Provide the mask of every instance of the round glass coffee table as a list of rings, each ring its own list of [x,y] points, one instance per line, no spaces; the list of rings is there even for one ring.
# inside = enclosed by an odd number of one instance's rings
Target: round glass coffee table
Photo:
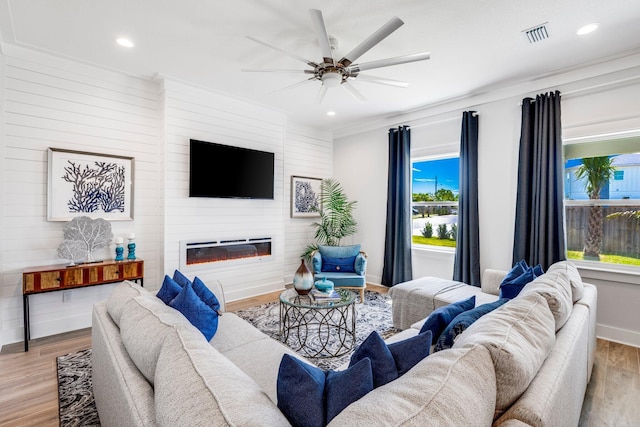
[[[356,313],[355,308],[356,294],[350,290],[342,289],[336,289],[340,297],[340,301],[328,302],[318,300],[309,295],[300,295],[293,289],[287,289],[280,294],[280,340],[294,350],[303,352],[306,357],[315,358],[324,358],[341,356],[353,349],[356,339],[355,331],[356,321]]]

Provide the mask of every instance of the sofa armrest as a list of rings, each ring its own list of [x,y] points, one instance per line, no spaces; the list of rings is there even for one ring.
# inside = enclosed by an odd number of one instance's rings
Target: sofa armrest
[[[322,258],[320,252],[316,250],[313,254],[312,257],[312,262],[313,274],[317,274],[321,272],[322,264]]]
[[[499,295],[500,289],[499,290],[500,284],[508,272],[502,270],[486,269],[482,275],[481,284],[481,288],[483,292],[495,295]]]

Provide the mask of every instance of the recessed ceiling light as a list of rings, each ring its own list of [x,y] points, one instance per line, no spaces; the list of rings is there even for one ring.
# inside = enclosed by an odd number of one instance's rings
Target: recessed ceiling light
[[[336,112],[334,111],[329,111],[325,114],[327,114],[327,116],[335,116],[336,114]]]
[[[599,24],[597,23],[592,23],[585,25],[577,30],[577,35],[585,35],[590,33],[594,31],[598,28]]]
[[[134,46],[134,45],[129,39],[125,38],[118,38],[116,41],[119,45],[130,48]]]

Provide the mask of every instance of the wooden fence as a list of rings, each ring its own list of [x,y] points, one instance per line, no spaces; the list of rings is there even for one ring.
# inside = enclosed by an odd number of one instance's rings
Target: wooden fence
[[[603,211],[603,243],[601,249],[601,254],[619,255],[629,257],[640,258],[640,221],[635,219],[619,218],[606,218],[610,213],[633,210],[637,210],[637,207],[602,207]],[[584,251],[585,236],[587,232],[590,206],[566,206],[566,213],[567,250],[576,251]]]

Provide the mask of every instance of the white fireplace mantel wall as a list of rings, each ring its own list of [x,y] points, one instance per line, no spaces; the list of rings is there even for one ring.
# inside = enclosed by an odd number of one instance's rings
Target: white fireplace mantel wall
[[[197,271],[202,280],[221,280],[228,301],[280,289],[299,265],[299,255],[311,237],[310,219],[289,219],[290,175],[329,177],[332,171],[332,138],[329,133],[297,126],[287,122],[284,114],[228,96],[167,80],[139,78],[13,46],[1,45],[0,68],[0,346],[23,340],[21,284],[21,271],[27,267],[61,263],[55,252],[62,239],[62,222],[47,222],[46,217],[46,149],[52,147],[131,156],[135,158],[135,220],[112,222],[115,236],[136,232],[137,255],[145,261],[145,286],[151,290],[159,289],[164,273],[171,274],[179,265],[179,241],[203,235],[208,237],[269,236],[273,238],[272,259],[252,266],[234,266]],[[188,199],[188,147],[189,137],[275,152],[276,170],[275,199],[271,201],[204,199]],[[113,284],[74,290],[71,301],[63,303],[61,293],[36,295],[31,300],[32,337],[36,338],[90,326],[92,304],[107,297]],[[111,256],[114,248],[108,248],[104,256]]]

